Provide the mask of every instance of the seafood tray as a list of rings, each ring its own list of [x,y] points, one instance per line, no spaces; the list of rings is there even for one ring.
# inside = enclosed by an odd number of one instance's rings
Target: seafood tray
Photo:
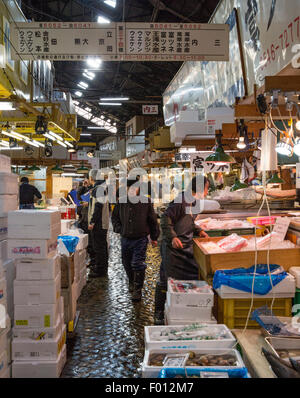
[[[290,338],[270,337],[266,337],[265,340],[268,345],[271,349],[274,354],[288,363],[289,363],[289,357],[293,358],[294,359],[298,362],[300,363],[300,341],[298,337],[298,339]]]
[[[145,345],[146,349],[158,349],[179,348],[183,346],[191,350],[201,348],[231,348],[235,345],[236,341],[234,337],[226,325],[216,324],[218,325],[210,325],[203,323],[196,323],[191,325],[161,326],[145,326]]]
[[[263,328],[261,328],[261,333],[266,337],[272,337],[288,339],[288,338],[297,339],[298,339],[300,343],[300,334],[291,335],[275,334],[277,335],[272,334],[267,330]],[[287,326],[287,325],[291,325],[292,319],[291,317],[283,317],[277,316],[278,320],[280,321]],[[273,316],[272,318],[270,315],[270,321],[272,321]],[[266,320],[267,318],[268,317],[263,318]],[[292,331],[292,329],[289,330]],[[266,322],[267,324],[267,321]]]
[[[195,369],[200,371],[204,368],[231,369],[241,368],[245,366],[241,357],[238,351],[234,349],[206,349],[206,348],[191,350],[181,348],[183,349],[167,349],[163,350],[155,349],[146,350],[142,368],[142,374],[144,378],[156,378],[162,369],[167,367],[178,368]]]

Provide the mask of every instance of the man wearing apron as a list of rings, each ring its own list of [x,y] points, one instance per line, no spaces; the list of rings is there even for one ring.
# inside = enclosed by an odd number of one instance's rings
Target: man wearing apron
[[[163,237],[161,248],[162,261],[160,271],[160,281],[157,283],[155,295],[155,317],[154,315],[155,324],[163,324],[164,314],[164,306],[166,298],[167,282],[169,277],[179,280],[198,280],[198,265],[194,259],[193,250],[193,238],[196,233],[202,237],[209,237],[206,233],[196,226],[194,222],[197,214],[193,214],[192,209],[196,204],[196,200],[204,199],[208,192],[209,186],[209,182],[207,178],[203,176],[203,192],[197,192],[197,181],[195,176],[191,183],[191,189],[194,202],[188,203],[185,198],[184,193],[179,193],[182,196],[180,204],[177,200],[170,203],[169,206],[161,218],[161,226]]]

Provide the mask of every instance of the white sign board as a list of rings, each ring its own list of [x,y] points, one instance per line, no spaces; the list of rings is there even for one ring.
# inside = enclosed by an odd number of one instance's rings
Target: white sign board
[[[143,105],[142,108],[143,114],[146,115],[157,115],[158,113],[158,105]]]
[[[229,61],[229,26],[225,24],[173,23],[113,23],[102,25],[98,23],[76,22],[34,22],[30,23],[18,23],[18,26],[12,25],[12,41],[16,51],[12,50],[12,59],[19,59],[19,55],[26,60],[51,60],[70,61],[83,60],[91,56],[99,56],[104,61],[184,61],[188,60],[205,61],[213,60],[218,61]]]
[[[207,163],[205,160],[209,155],[213,153],[214,152],[204,152],[206,153],[199,152],[195,152],[190,154],[190,158],[191,168],[192,172],[214,173],[221,172],[230,172],[230,164],[224,164],[220,165],[211,163]]]
[[[282,241],[284,240],[289,227],[290,221],[291,221],[289,217],[278,217],[276,220],[275,227],[274,225],[273,231],[280,235],[280,237]]]

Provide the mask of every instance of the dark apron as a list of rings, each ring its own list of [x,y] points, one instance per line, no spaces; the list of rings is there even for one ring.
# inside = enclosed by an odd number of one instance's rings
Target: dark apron
[[[187,213],[183,218],[178,221],[174,228],[178,238],[180,239],[183,245],[183,249],[174,249],[171,244],[166,244],[166,256],[165,260],[166,272],[166,276],[167,278],[171,277],[175,279],[182,280],[199,280],[198,271],[199,267],[194,258],[193,249],[194,223],[193,216]]]

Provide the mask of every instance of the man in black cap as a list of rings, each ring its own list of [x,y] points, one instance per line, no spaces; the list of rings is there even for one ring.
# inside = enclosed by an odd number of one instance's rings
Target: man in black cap
[[[34,186],[29,184],[29,179],[26,177],[22,177],[21,180],[21,184],[19,188],[20,208],[21,209],[34,209],[34,198],[37,197],[37,199],[42,199],[42,196],[38,189]]]

